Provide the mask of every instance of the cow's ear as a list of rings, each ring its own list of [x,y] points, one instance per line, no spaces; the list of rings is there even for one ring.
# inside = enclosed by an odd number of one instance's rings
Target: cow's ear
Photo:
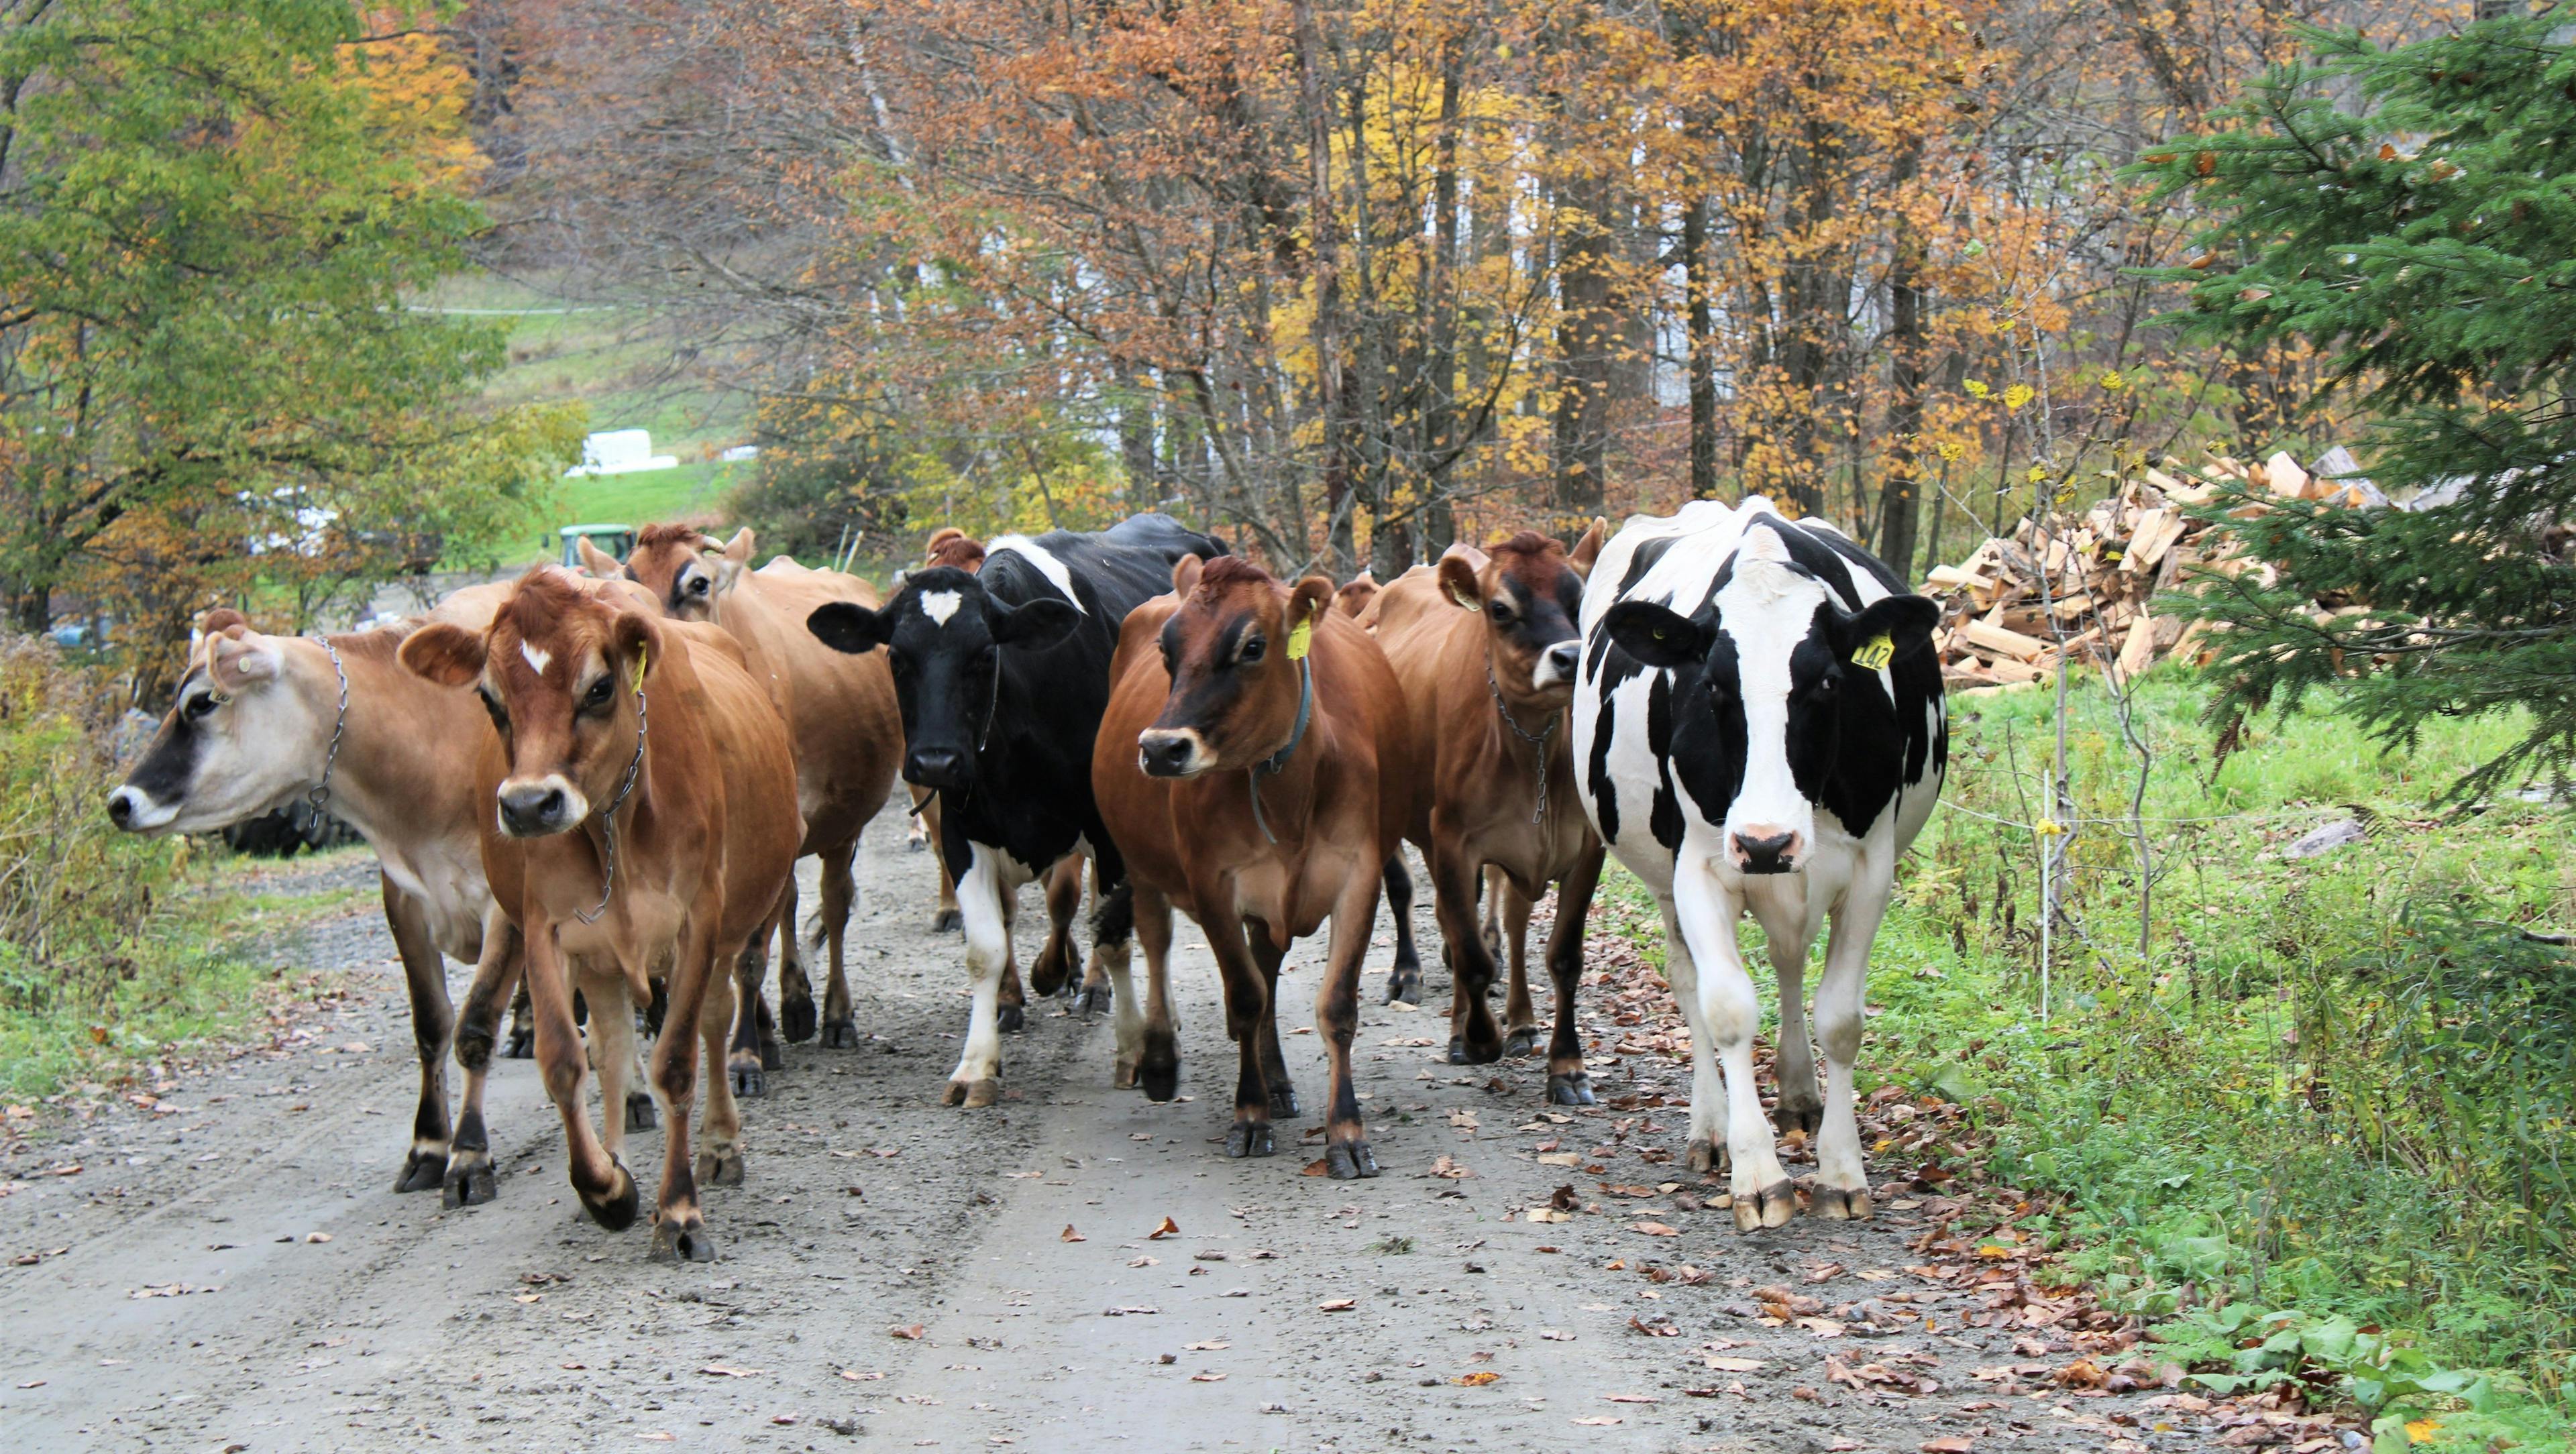
[[[209,674],[218,689],[227,693],[237,693],[275,680],[282,670],[282,655],[268,639],[237,628],[210,639],[208,653]]]
[[[844,653],[861,654],[884,644],[890,639],[891,621],[886,615],[853,602],[835,601],[816,608],[808,617],[808,630],[826,645]]]
[[[1300,580],[1292,590],[1282,619],[1283,629],[1289,633],[1291,644],[1296,643],[1298,631],[1303,628],[1310,633],[1306,639],[1311,641],[1311,633],[1319,626],[1322,616],[1329,610],[1336,588],[1327,576],[1310,576]]]
[[[248,620],[240,611],[227,607],[219,607],[207,612],[198,629],[207,638],[228,634],[237,636],[248,629]]]
[[[1193,592],[1203,572],[1204,562],[1197,554],[1186,554],[1174,563],[1172,575],[1172,588],[1174,596],[1187,597]]]
[[[1931,633],[1940,625],[1941,607],[1927,597],[1901,593],[1881,599],[1841,622],[1837,655],[1856,660],[1866,657],[1877,664],[1929,648]],[[1882,637],[1888,641],[1888,655],[1881,658],[1873,648]]]
[[[1007,609],[997,601],[988,601],[986,612],[988,630],[996,644],[1031,649],[1045,649],[1056,645],[1069,636],[1080,622],[1082,613],[1070,603],[1053,597],[1041,597]]]
[[[585,570],[593,577],[603,580],[616,579],[622,574],[623,566],[617,558],[596,546],[588,537],[578,537],[576,543],[579,557]]]
[[[1596,517],[1568,554],[1569,565],[1578,576],[1587,579],[1590,572],[1606,539],[1607,523],[1606,518]]]
[[[732,589],[751,557],[756,539],[753,529],[745,525],[717,550],[717,559],[712,563],[715,576],[714,593],[721,594]],[[700,538],[711,547],[714,543],[705,537]]]
[[[628,685],[639,684],[657,670],[667,645],[660,623],[654,617],[638,611],[620,610],[613,619],[610,632],[611,649],[620,675]]]
[[[1479,577],[1481,565],[1472,563],[1454,546],[1450,553],[1444,554],[1436,568],[1436,578],[1443,595],[1460,608],[1481,612],[1484,608],[1484,597]]]
[[[441,686],[460,687],[479,679],[485,668],[487,653],[486,636],[449,623],[426,624],[405,637],[397,653],[400,663],[415,675]]]
[[[1645,665],[1658,668],[1680,668],[1703,661],[1710,645],[1706,629],[1661,605],[1642,601],[1623,601],[1609,608],[1600,626],[1620,648]]]

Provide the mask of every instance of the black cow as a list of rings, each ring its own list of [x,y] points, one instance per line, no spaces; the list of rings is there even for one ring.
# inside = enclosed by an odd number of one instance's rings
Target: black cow
[[[979,573],[935,566],[910,576],[886,605],[874,611],[847,602],[821,606],[808,620],[817,638],[845,652],[887,647],[906,736],[903,777],[940,796],[940,851],[958,886],[973,996],[968,1035],[945,1097],[950,1105],[989,1106],[999,1095],[999,1000],[1009,947],[1010,919],[1018,888],[1071,852],[1092,855],[1104,904],[1119,905],[1123,868],[1098,815],[1090,777],[1094,741],[1109,693],[1109,668],[1124,618],[1138,603],[1169,591],[1174,566],[1185,556],[1215,557],[1228,547],[1160,513],[1149,512],[1097,533],[1053,531],[1035,540],[1012,535],[991,541]],[[1133,996],[1119,992],[1115,1005],[1122,1018],[1133,1014]]]

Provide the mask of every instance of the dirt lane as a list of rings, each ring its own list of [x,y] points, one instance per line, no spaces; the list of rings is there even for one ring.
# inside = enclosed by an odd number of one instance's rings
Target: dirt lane
[[[1199,1449],[1910,1450],[1949,1437],[1982,1449],[2200,1447],[2191,1431],[2160,1435],[2104,1422],[2135,1399],[1990,1394],[1970,1371],[2015,1360],[2011,1335],[1957,1327],[1965,1295],[1922,1290],[1896,1336],[1765,1324],[1747,1289],[1786,1283],[1834,1308],[1902,1289],[1921,1212],[1891,1211],[1862,1229],[1801,1218],[1782,1234],[1739,1240],[1724,1211],[1688,1212],[1667,1193],[1621,1203],[1595,1183],[1672,1185],[1686,1117],[1679,1108],[1549,1118],[1542,1061],[1450,1068],[1439,1016],[1368,1005],[1359,1064],[1382,1178],[1355,1184],[1299,1175],[1316,1143],[1244,1163],[1222,1158],[1232,1072],[1211,960],[1192,929],[1176,945],[1186,1100],[1162,1106],[1108,1087],[1112,1030],[1042,1006],[1005,1049],[1005,1102],[974,1114],[937,1105],[965,1018],[958,938],[926,932],[932,872],[889,821],[870,835],[852,961],[863,1049],[794,1047],[768,1098],[745,1105],[749,1180],[706,1193],[722,1261],[679,1269],[648,1264],[641,1230],[612,1236],[583,1220],[564,1182],[560,1138],[528,1062],[504,1062],[489,1095],[501,1198],[467,1211],[387,1191],[404,1148],[414,1074],[391,945],[367,909],[320,926],[303,941],[309,964],[348,970],[357,990],[284,1056],[247,1056],[180,1086],[158,1116],[126,1106],[32,1143],[0,1172],[21,1186],[0,1200],[0,1252],[53,1254],[0,1273],[0,1444],[13,1449],[379,1449],[431,1437],[500,1447]],[[1826,1358],[1898,1360],[1939,1384],[1930,1395],[1862,1394],[1826,1380]],[[1659,1056],[1595,1064],[1604,1098],[1687,1081]],[[1291,958],[1282,1031],[1311,1026],[1312,952]],[[1305,1103],[1321,1099],[1323,1058],[1311,1032],[1285,1040]],[[1525,1219],[1569,1181],[1587,1209],[1553,1225]],[[1600,1175],[1536,1161],[1542,1140],[1584,1151]],[[1043,919],[1033,893],[1020,922],[1024,964]],[[659,1158],[658,1132],[629,1148],[639,1168]],[[1651,1283],[1647,1265],[1708,1275]],[[1430,1175],[1444,1154],[1474,1175]],[[1713,1372],[1709,1355],[1759,1365]]]

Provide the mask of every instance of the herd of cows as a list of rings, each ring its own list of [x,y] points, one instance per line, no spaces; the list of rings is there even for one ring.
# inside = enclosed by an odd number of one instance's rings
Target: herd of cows
[[[859,577],[751,559],[751,531],[720,544],[688,527],[646,528],[630,554],[457,591],[421,620],[331,637],[264,636],[229,609],[209,614],[160,731],[107,806],[130,832],[207,832],[303,797],[348,819],[380,856],[384,910],[405,966],[422,1080],[402,1191],[442,1188],[450,1206],[496,1194],[482,1093],[512,996],[566,1134],[571,1184],[601,1226],[631,1226],[642,1199],[622,1156],[627,1131],[667,1125],[651,1244],[655,1258],[712,1258],[697,1187],[744,1176],[739,1096],[758,1096],[785,1037],[859,1044],[843,960],[857,840],[903,779],[952,885],[973,999],[947,1103],[980,1108],[1000,1098],[1002,1034],[1019,1026],[1028,990],[1113,1011],[1116,1083],[1168,1101],[1181,1077],[1168,977],[1174,911],[1198,923],[1216,958],[1238,1064],[1228,1156],[1271,1155],[1274,1119],[1301,1114],[1276,1027],[1279,969],[1292,942],[1327,934],[1315,1025],[1328,1057],[1326,1165],[1335,1178],[1377,1174],[1351,1075],[1361,980],[1383,886],[1400,939],[1388,997],[1420,999],[1401,842],[1421,850],[1453,979],[1450,1059],[1475,1064],[1537,1048],[1523,949],[1532,904],[1555,885],[1547,1094],[1561,1105],[1592,1101],[1573,1012],[1586,912],[1611,852],[1663,905],[1669,980],[1692,1033],[1691,1167],[1726,1169],[1739,1230],[1783,1226],[1797,1205],[1754,1085],[1758,998],[1735,937],[1742,914],[1762,924],[1781,985],[1776,1124],[1816,1138],[1810,1208],[1832,1219],[1871,1215],[1853,1104],[1867,956],[1902,854],[1938,799],[1947,747],[1932,605],[1842,534],[1754,499],[1593,526],[1572,544],[1524,531],[1386,582],[1284,581],[1163,514],[1137,515],[1106,531],[975,541],[948,529],[886,598]],[[1045,879],[1051,930],[1022,987],[1010,936],[1020,888]],[[814,939],[800,938],[793,864],[813,854],[823,870]],[[1807,951],[1832,918],[1811,1030],[1826,1059],[1820,1094],[1802,984]],[[1087,968],[1070,937],[1087,859],[1095,902]],[[442,955],[477,966],[462,1006],[451,1005]],[[1499,1024],[1488,1001],[1507,940],[1510,987]],[[782,965],[776,1015],[763,998],[772,936]],[[452,1121],[445,1063],[451,1046],[465,1084]],[[595,1071],[605,1114],[594,1127],[583,1089]],[[819,1011],[808,961],[829,944]],[[1144,993],[1131,988],[1131,944],[1145,957]]]

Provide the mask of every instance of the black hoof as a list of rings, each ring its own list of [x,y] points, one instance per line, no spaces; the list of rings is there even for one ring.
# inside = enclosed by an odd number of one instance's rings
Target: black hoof
[[[774,1037],[764,1033],[759,1041],[759,1056],[761,1067],[764,1071],[778,1071],[784,1068],[783,1044]]]
[[[638,1090],[626,1092],[625,1101],[626,1129],[631,1132],[650,1131],[658,1126],[658,1113],[650,1093]]]
[[[1421,986],[1418,972],[1408,974],[1400,971],[1390,976],[1387,995],[1387,1003],[1401,1002],[1418,1006],[1421,1002]]]
[[[926,836],[907,837],[907,852],[922,852],[927,850],[928,844]]]
[[[1179,1073],[1177,1060],[1167,1063],[1145,1062],[1138,1071],[1138,1083],[1150,1100],[1158,1102],[1169,1102],[1177,1096]]]
[[[854,1016],[826,1022],[821,1028],[822,1045],[826,1048],[839,1049],[857,1049],[861,1043],[861,1038],[855,1026]]]
[[[1024,1011],[1020,1005],[1003,1005],[996,1011],[996,1020],[997,1028],[1000,1033],[1021,1033],[1024,1028]]]
[[[1067,957],[1043,951],[1032,963],[1028,979],[1028,990],[1039,998],[1052,998],[1063,992],[1070,981],[1070,966]]]
[[[1272,1125],[1267,1122],[1237,1122],[1230,1128],[1224,1149],[1228,1158],[1267,1157],[1275,1154],[1275,1143]]]
[[[1582,1071],[1549,1075],[1547,1090],[1549,1103],[1566,1106],[1586,1106],[1596,1104],[1596,1099],[1587,1073]]]
[[[1379,1175],[1379,1166],[1369,1145],[1364,1140],[1345,1143],[1335,1143],[1328,1148],[1326,1157],[1327,1171],[1333,1179],[1342,1180],[1372,1178]]]
[[[962,930],[962,912],[955,909],[944,909],[935,913],[930,926],[930,931],[934,933],[953,932]]]
[[[1076,994],[1073,1001],[1073,1010],[1084,1017],[1107,1012],[1111,1009],[1114,1001],[1114,988],[1109,982],[1105,981],[1097,985],[1085,985]]]
[[[651,1261],[674,1263],[708,1263],[716,1260],[718,1248],[702,1224],[682,1227],[666,1221],[655,1224],[650,1255]]]
[[[1295,1118],[1301,1114],[1300,1102],[1292,1085],[1281,1083],[1272,1085],[1269,1094],[1270,1111],[1274,1121]]]
[[[1453,1038],[1448,1047],[1448,1063],[1455,1065],[1484,1064],[1496,1062],[1502,1058],[1502,1045],[1498,1039],[1479,1045],[1471,1039]]]
[[[1536,1041],[1534,1029],[1516,1029],[1505,1038],[1504,1052],[1505,1058],[1526,1058],[1535,1054]]]
[[[627,1169],[621,1164],[614,1167],[616,1174],[615,1184],[607,1196],[596,1201],[586,1194],[577,1194],[583,1206],[599,1225],[610,1231],[624,1231],[636,1221],[641,1199],[636,1184]]]
[[[780,1006],[780,1029],[786,1041],[800,1044],[815,1037],[819,1013],[811,997],[786,999]]]
[[[739,1146],[721,1151],[705,1150],[698,1153],[694,1165],[695,1179],[701,1184],[736,1186],[743,1183],[745,1171],[744,1158]]]
[[[442,1184],[442,1206],[447,1209],[484,1204],[493,1201],[497,1195],[497,1181],[488,1155],[477,1153],[461,1153],[451,1157]]]
[[[408,1157],[394,1189],[396,1193],[422,1192],[440,1188],[444,1182],[449,1159],[444,1151],[434,1152],[415,1149]]]
[[[513,1025],[502,1048],[502,1058],[517,1059],[533,1059],[533,1029],[525,1026]]]
[[[739,1099],[759,1098],[765,1096],[765,1072],[762,1066],[746,1063],[738,1063],[729,1066],[735,1096]]]
[[[1811,1138],[1820,1130],[1823,1112],[1821,1100],[1810,1103],[1792,1103],[1785,1097],[1775,1106],[1773,1117],[1775,1128],[1783,1135],[1793,1131],[1801,1132]]]

